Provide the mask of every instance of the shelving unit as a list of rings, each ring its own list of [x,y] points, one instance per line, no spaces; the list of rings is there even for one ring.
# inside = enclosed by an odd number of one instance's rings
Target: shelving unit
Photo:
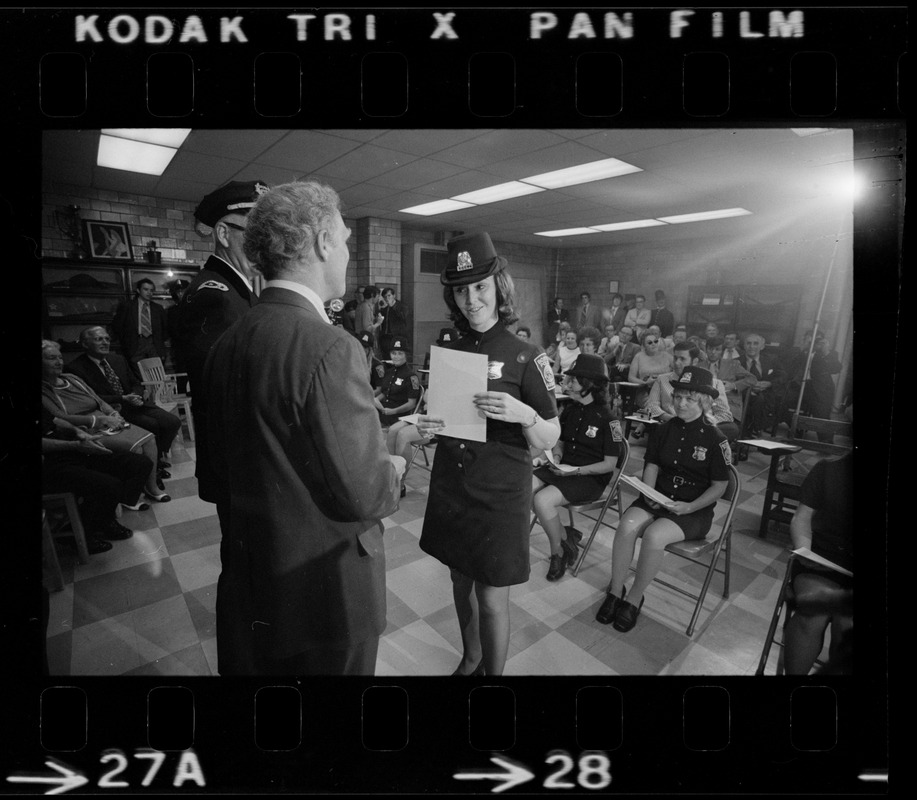
[[[58,258],[45,258],[42,263],[43,337],[60,342],[65,363],[82,351],[78,343],[79,332],[91,325],[110,326],[119,305],[132,297],[138,280],[149,277],[155,284],[154,299],[167,308],[171,303],[169,285],[176,279],[192,280],[200,268],[186,263],[153,265],[146,262],[126,261],[114,263],[110,260],[81,260]],[[115,340],[112,347],[118,351],[119,343]]]
[[[716,323],[722,334],[733,331],[743,335],[753,332],[761,334],[769,347],[786,349],[793,344],[804,287],[800,285],[775,284],[771,285],[722,285],[689,287],[689,293],[686,320],[689,335],[703,336],[706,325],[711,322]]]

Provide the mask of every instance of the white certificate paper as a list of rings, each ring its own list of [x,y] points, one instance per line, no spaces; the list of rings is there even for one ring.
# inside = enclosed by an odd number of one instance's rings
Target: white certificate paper
[[[432,346],[431,350],[429,384],[427,395],[427,415],[445,420],[446,425],[440,435],[481,442],[486,441],[486,419],[473,403],[474,395],[487,391],[488,357],[484,354],[470,353]]]

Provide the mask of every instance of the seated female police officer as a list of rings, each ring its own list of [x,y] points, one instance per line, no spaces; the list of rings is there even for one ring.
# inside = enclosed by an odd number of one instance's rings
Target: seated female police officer
[[[560,414],[561,435],[553,450],[555,462],[577,468],[574,472],[563,471],[543,459],[537,459],[542,465],[533,473],[533,506],[539,522],[549,537],[551,550],[550,567],[546,576],[549,581],[560,580],[567,567],[575,563],[578,551],[578,541],[567,536],[558,514],[560,507],[568,503],[584,503],[597,500],[606,488],[616,464],[623,432],[619,421],[613,418],[608,403],[608,378],[603,358],[593,354],[581,354],[565,374],[563,392],[573,399]]]
[[[615,629],[624,632],[633,629],[644,600],[644,593],[661,566],[667,544],[679,541],[705,538],[712,524],[716,502],[723,494],[728,484],[730,451],[727,439],[712,421],[712,402],[717,393],[712,373],[703,368],[691,366],[685,368],[673,386],[673,400],[676,416],[662,425],[649,440],[644,458],[643,482],[674,501],[669,509],[642,495],[625,511],[613,541],[611,585],[595,619],[604,624],[614,622]],[[626,600],[624,584],[635,552],[636,539],[643,537],[634,580]]]
[[[390,352],[392,365],[377,384],[374,400],[382,425],[387,427],[399,417],[410,413],[414,410],[421,391],[420,383],[410,364],[407,363],[407,345],[405,337],[397,337],[392,342]]]

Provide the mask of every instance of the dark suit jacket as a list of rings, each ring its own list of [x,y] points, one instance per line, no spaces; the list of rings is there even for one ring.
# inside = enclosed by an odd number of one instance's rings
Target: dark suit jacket
[[[252,651],[283,659],[313,647],[334,643],[345,646],[380,635],[385,625],[385,570],[381,519],[396,510],[401,486],[387,453],[367,375],[365,353],[357,340],[340,327],[327,324],[303,297],[286,289],[266,288],[258,304],[219,339],[206,362],[203,387],[209,399],[210,458],[213,474],[231,505],[228,554],[218,588],[217,631],[247,638]]]
[[[120,342],[125,356],[129,359],[137,349],[140,340],[138,324],[140,300],[136,297],[131,300],[120,305],[113,320],[112,327]],[[165,341],[168,336],[166,328],[166,318],[165,309],[153,300],[150,304],[152,337],[154,346],[160,358],[164,360],[166,356]]]
[[[662,336],[667,338],[671,336],[674,330],[675,322],[673,314],[667,307],[660,308],[654,308],[652,311],[650,325],[654,324],[659,326]]]
[[[786,381],[786,373],[775,357],[764,353],[759,353],[759,360],[761,368],[761,373],[760,380],[769,381],[773,384],[771,388],[780,388]],[[746,354],[742,353],[738,360],[742,367],[750,372],[750,360]]]
[[[187,374],[194,405],[196,425],[196,477],[198,481],[198,494],[204,501],[217,502],[219,498],[212,477],[208,471],[207,449],[209,445],[206,420],[207,410],[207,399],[202,382],[204,363],[211,348],[218,337],[257,302],[257,296],[250,291],[240,276],[222,259],[211,256],[198,274],[191,282],[175,312],[175,326],[172,333],[177,362]]]
[[[548,309],[548,314],[546,318],[547,323],[545,326],[545,343],[549,344],[557,341],[557,333],[560,329],[560,322],[570,322],[570,313],[565,307],[558,311],[553,304]]]
[[[86,352],[69,362],[65,371],[76,375],[106,402],[113,405],[123,403],[122,395],[114,394],[112,387],[103,373]],[[124,394],[133,394],[144,395],[144,386],[130,368],[125,358],[115,353],[111,353],[105,358],[121,382]]]

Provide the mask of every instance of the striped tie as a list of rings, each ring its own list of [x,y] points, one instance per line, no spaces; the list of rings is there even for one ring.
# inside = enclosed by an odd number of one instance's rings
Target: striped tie
[[[151,314],[148,302],[141,302],[140,325],[140,334],[145,337],[152,336]]]

